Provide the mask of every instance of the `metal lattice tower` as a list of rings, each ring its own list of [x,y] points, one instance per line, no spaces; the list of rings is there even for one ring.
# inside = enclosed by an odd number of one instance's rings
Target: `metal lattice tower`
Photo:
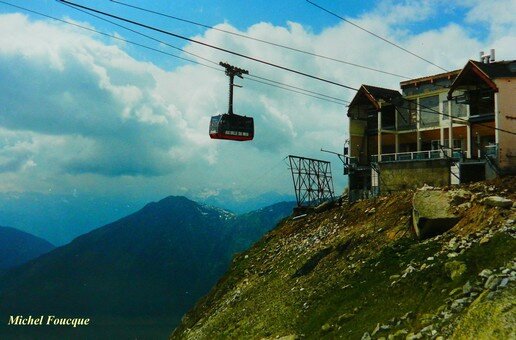
[[[333,199],[334,193],[330,162],[314,159],[289,155],[290,166],[295,192],[298,207],[316,205],[324,201]]]

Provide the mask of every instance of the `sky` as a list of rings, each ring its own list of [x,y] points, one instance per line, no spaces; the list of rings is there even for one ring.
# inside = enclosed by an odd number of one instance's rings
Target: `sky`
[[[284,159],[289,154],[331,160],[336,194],[341,193],[347,182],[337,156],[320,152],[321,148],[341,152],[348,133],[347,106],[260,84],[247,77],[236,81],[242,88],[235,88],[234,106],[236,113],[255,117],[255,139],[249,143],[211,140],[207,132],[210,116],[227,112],[228,80],[223,72],[174,57],[170,54],[215,67],[220,60],[248,70],[251,74],[350,101],[355,91],[298,75],[113,19],[108,19],[153,38],[145,37],[52,0],[0,1],[0,194],[68,195],[141,202],[158,200],[169,195],[183,195],[199,201],[244,202],[256,197],[293,195],[291,177]],[[221,29],[411,78],[441,73],[441,69],[412,56],[302,0],[268,1],[146,1],[126,0],[130,4]],[[339,2],[319,0],[317,4],[449,70],[460,69],[470,59],[477,59],[480,51],[495,48],[498,60],[516,59],[516,0],[401,1],[377,0]],[[402,78],[300,53],[133,9],[111,1],[76,1],[81,4],[181,35],[356,88],[365,84],[398,89]],[[6,5],[13,4],[117,37],[105,36]],[[144,48],[119,39],[128,40],[154,49]]]

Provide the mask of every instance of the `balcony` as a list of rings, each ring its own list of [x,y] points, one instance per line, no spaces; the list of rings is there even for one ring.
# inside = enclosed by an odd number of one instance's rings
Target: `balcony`
[[[495,120],[495,116],[494,113],[483,113],[485,114],[470,115],[468,119],[469,122],[472,123],[478,123],[494,121]]]
[[[449,158],[446,151],[440,150],[428,150],[426,151],[407,152],[397,153],[389,153],[381,155],[381,162],[387,162],[410,161],[423,160],[440,159]],[[457,159],[463,158],[462,157],[463,152],[459,149],[454,149],[452,158]],[[378,162],[378,155],[371,155],[370,158],[371,162],[376,163]]]

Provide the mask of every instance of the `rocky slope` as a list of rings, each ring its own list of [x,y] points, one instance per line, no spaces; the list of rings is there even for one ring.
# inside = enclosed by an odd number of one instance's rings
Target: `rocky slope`
[[[516,267],[516,227],[514,223],[516,212],[514,207],[516,179],[511,177],[494,182],[478,183],[457,189],[425,188],[449,197],[449,212],[457,217],[457,223],[448,231],[422,239],[416,236],[413,226],[413,190],[352,204],[337,204],[325,211],[284,221],[249,250],[235,258],[230,269],[206,297],[184,317],[181,324],[171,335],[172,339],[246,338],[254,339],[273,338],[415,339],[423,338],[434,339],[507,339],[516,337],[515,295]]]

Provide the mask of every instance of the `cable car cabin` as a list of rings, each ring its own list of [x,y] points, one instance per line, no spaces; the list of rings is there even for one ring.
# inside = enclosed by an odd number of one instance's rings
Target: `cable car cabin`
[[[239,141],[245,141],[252,140],[254,136],[254,123],[253,118],[234,114],[221,114],[223,115],[212,116],[211,119],[209,132],[211,139],[223,139]]]

